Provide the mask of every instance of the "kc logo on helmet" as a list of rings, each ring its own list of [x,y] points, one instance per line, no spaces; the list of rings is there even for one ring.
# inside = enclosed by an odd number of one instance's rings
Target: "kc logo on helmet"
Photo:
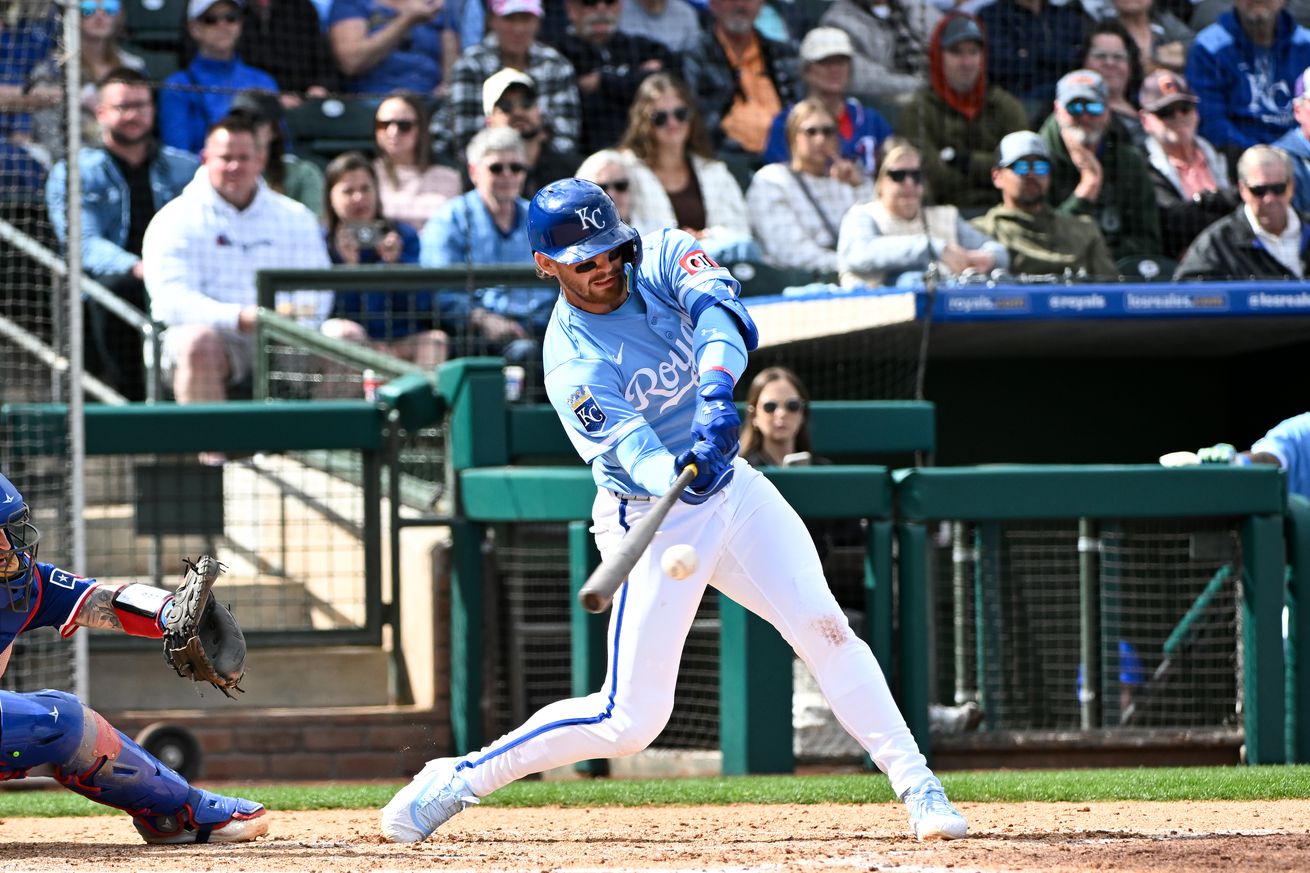
[[[720,269],[719,265],[702,250],[695,250],[683,256],[679,261],[679,265],[687,272],[692,275],[707,269]]]
[[[589,228],[602,229],[606,227],[606,223],[599,216],[603,209],[599,205],[591,208],[581,207],[574,210],[579,217],[584,230]]]

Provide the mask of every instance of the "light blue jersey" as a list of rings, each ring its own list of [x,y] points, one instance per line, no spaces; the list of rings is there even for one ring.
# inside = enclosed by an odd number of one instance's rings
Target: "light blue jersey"
[[[1299,494],[1310,499],[1310,413],[1302,413],[1279,423],[1252,446],[1252,452],[1272,454],[1279,459],[1280,465],[1286,472],[1289,492]]]
[[[546,391],[580,457],[591,465],[597,486],[628,495],[651,495],[655,490],[638,484],[615,452],[619,444],[635,434],[661,446],[672,456],[690,448],[698,372],[695,350],[711,338],[702,322],[700,338],[693,329],[698,317],[708,308],[721,303],[742,321],[747,348],[754,347],[755,331],[738,299],[739,285],[729,272],[705,255],[697,241],[684,231],[668,229],[644,238],[641,266],[628,269],[629,297],[616,311],[594,315],[572,306],[560,295],[545,336],[543,354]],[[741,334],[730,339],[741,345]]]

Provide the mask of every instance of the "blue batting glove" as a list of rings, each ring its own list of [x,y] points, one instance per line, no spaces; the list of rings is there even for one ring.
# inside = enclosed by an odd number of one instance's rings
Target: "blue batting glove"
[[[680,474],[689,464],[696,464],[698,475],[680,496],[681,501],[694,505],[700,505],[728,484],[732,478],[733,471],[731,458],[727,457],[711,442],[701,439],[689,449],[678,455],[675,461],[675,471]]]
[[[722,370],[711,370],[700,375],[697,407],[690,433],[695,441],[709,441],[730,461],[737,454],[740,426],[740,420],[733,398],[733,380],[730,374]]]

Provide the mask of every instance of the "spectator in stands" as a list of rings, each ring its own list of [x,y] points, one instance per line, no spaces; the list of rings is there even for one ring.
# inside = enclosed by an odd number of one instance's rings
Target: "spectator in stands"
[[[841,157],[854,161],[869,178],[875,172],[878,149],[891,133],[891,127],[880,113],[848,95],[853,49],[849,36],[842,30],[831,27],[816,27],[807,33],[801,43],[800,56],[806,96],[821,100],[838,122],[839,150]],[[792,107],[788,106],[773,119],[764,156],[765,163],[786,163],[790,158],[786,128],[787,119]]]
[[[1137,46],[1120,22],[1114,19],[1108,19],[1093,25],[1088,31],[1080,56],[1080,68],[1093,70],[1101,75],[1105,88],[1107,108],[1128,135],[1135,147],[1144,144],[1146,137],[1138,114],[1137,97],[1144,75]]]
[[[490,31],[480,43],[466,48],[452,70],[450,100],[440,126],[448,136],[453,136],[452,154],[462,153],[472,136],[484,126],[483,85],[492,74],[505,67],[521,70],[533,78],[544,118],[551,129],[551,139],[556,149],[564,152],[576,150],[579,139],[580,121],[580,101],[572,65],[556,50],[537,40],[543,11],[541,0],[490,0],[491,17]]]
[[[1227,163],[1223,155],[1197,133],[1199,121],[1196,109],[1198,99],[1182,76],[1162,68],[1149,75],[1144,82],[1140,94],[1142,124],[1149,137],[1145,146],[1159,214],[1164,254],[1175,260],[1181,258],[1187,247],[1204,228],[1233,210],[1240,200],[1229,184]]]
[[[1273,143],[1292,158],[1295,168],[1295,186],[1293,206],[1299,213],[1310,214],[1310,94],[1307,89],[1310,67],[1296,79],[1292,110],[1297,125]]]
[[[1147,73],[1156,68],[1164,68],[1177,72],[1182,72],[1194,35],[1193,30],[1169,10],[1161,8],[1151,0],[1113,0],[1114,13],[1137,47]]]
[[[714,133],[719,148],[759,155],[763,153],[772,119],[787,105],[799,98],[797,58],[793,46],[768,39],[755,30],[754,23],[764,0],[708,0],[713,26],[706,29],[693,49],[686,53],[683,60],[683,75],[708,130]]]
[[[325,184],[323,172],[314,164],[287,152],[285,145],[286,131],[282,115],[282,106],[276,93],[252,89],[237,93],[229,112],[243,112],[250,115],[256,126],[256,135],[267,151],[267,158],[263,177],[271,189],[300,203],[318,214],[323,209]]]
[[[487,79],[483,86],[483,107],[487,127],[508,127],[516,131],[523,141],[528,169],[524,191],[532,194],[550,182],[572,176],[582,158],[572,150],[562,151],[557,149],[549,126],[544,122],[535,83],[526,73],[505,67]]]
[[[1115,259],[1158,256],[1163,252],[1158,216],[1147,164],[1117,120],[1107,110],[1107,95],[1101,75],[1085,68],[1068,73],[1058,81],[1054,112],[1039,131],[1048,148],[1051,171],[1048,196],[1058,212],[1093,217]]]
[[[934,267],[941,277],[948,278],[969,272],[987,274],[1010,263],[1004,247],[963,220],[955,206],[924,206],[924,175],[921,155],[916,147],[894,139],[880,163],[877,180],[877,199],[852,207],[841,224],[837,261],[843,287],[921,282],[925,272]]]
[[[731,260],[751,260],[760,258],[759,248],[750,237],[749,222],[741,189],[725,164],[714,157],[703,120],[686,85],[671,75],[662,73],[648,77],[640,86],[629,113],[629,124],[621,146],[634,192],[633,224],[640,233],[652,233],[666,227],[678,227],[698,238],[711,258]]]
[[[883,107],[903,105],[926,83],[929,39],[941,16],[936,8],[920,0],[835,0],[820,19],[820,25],[842,29],[849,35],[854,47],[851,89],[855,93]]]
[[[605,149],[588,156],[577,169],[575,176],[594,183],[601,187],[614,203],[621,219],[626,223],[631,223],[633,210],[633,196],[631,182],[628,176],[626,163],[622,154],[615,150]]]
[[[680,55],[691,50],[700,37],[701,29],[697,14],[692,5],[684,0],[627,0],[622,5],[619,23],[620,31],[660,42],[672,52]]]
[[[755,174],[747,194],[747,205],[754,237],[762,249],[766,262],[781,268],[799,268],[829,272],[836,272],[838,233],[844,216],[853,205],[869,200],[873,187],[860,166],[838,154],[838,123],[826,104],[814,96],[797,103],[788,116],[786,130],[790,162],[769,164]]]
[[[622,4],[636,0],[565,0],[564,7],[570,24],[555,45],[574,67],[581,104],[580,149],[587,153],[616,145],[624,131],[624,118],[642,79],[653,73],[676,68],[675,57],[662,43],[621,32],[617,28]]]
[[[1061,75],[1078,64],[1078,48],[1083,41],[1088,21],[1078,4],[1057,5],[1043,0],[997,0],[977,13],[989,43],[988,60],[988,79],[1020,100],[1034,123],[1039,122],[1049,111],[1054,94],[1054,84]]]
[[[332,264],[418,264],[420,259],[420,242],[417,232],[406,224],[388,220],[380,208],[376,169],[361,152],[346,152],[330,162],[326,170],[327,198],[324,207],[327,218],[325,236]],[[432,370],[447,358],[447,336],[435,327],[432,292],[387,293],[383,292],[336,293],[331,324],[338,330],[336,337],[363,344]]]
[[[123,49],[118,42],[124,19],[120,0],[86,0],[80,7],[79,29],[81,45],[80,54],[82,138],[84,143],[92,143],[100,139],[96,123],[96,110],[99,100],[97,83],[112,70],[124,68],[145,72],[145,63],[141,58]],[[65,126],[68,117],[64,104],[66,58],[61,52],[45,59],[32,70],[27,84],[28,94],[49,96],[49,105],[32,113],[32,154],[47,167],[65,158],[66,145]]]
[[[26,146],[31,142],[31,110],[52,106],[63,98],[47,89],[34,93],[27,88],[33,69],[48,58],[58,44],[61,25],[56,4],[26,5],[12,4],[0,18],[0,45],[5,48],[0,54],[0,164],[9,192],[30,188],[34,194],[43,182],[44,168],[27,154]]]
[[[1301,279],[1310,274],[1306,267],[1310,244],[1310,228],[1292,206],[1294,171],[1292,160],[1285,152],[1272,146],[1261,145],[1252,147],[1242,154],[1237,164],[1238,188],[1242,203],[1235,211],[1206,228],[1194,241],[1176,270],[1175,279]]]
[[[385,95],[397,90],[411,90],[430,100],[435,98],[459,52],[459,36],[444,0],[334,0],[328,22],[328,38],[338,66],[345,76],[345,88],[352,94]]]
[[[1284,0],[1234,0],[1233,9],[1221,15],[1218,21],[1199,32],[1188,58],[1185,76],[1200,98],[1200,133],[1231,160],[1251,145],[1273,142],[1294,126],[1290,107],[1296,78],[1310,65],[1310,32],[1296,23],[1283,7]]]
[[[469,172],[475,189],[444,204],[421,231],[421,264],[431,267],[453,267],[494,265],[533,264],[527,233],[527,201],[521,195],[527,167],[522,139],[510,128],[485,128],[473,137],[468,147]],[[541,288],[481,288],[471,295],[462,291],[439,292],[440,320],[461,354],[475,349],[501,353],[509,359],[526,363],[536,351],[536,343],[518,343],[531,335],[542,336],[558,291]]]
[[[420,96],[412,92],[399,92],[389,96],[378,106],[375,116],[375,138],[378,156],[375,161],[383,213],[393,220],[420,230],[442,204],[462,193],[460,174],[452,168],[433,163],[426,103]]]
[[[177,198],[162,207],[150,222],[143,241],[144,276],[154,318],[167,326],[162,338],[162,369],[179,403],[225,400],[231,387],[247,381],[253,369],[256,307],[255,273],[262,268],[326,268],[330,263],[317,219],[311,210],[271,190],[260,178],[266,159],[251,118],[236,114],[220,120],[209,131],[202,154],[203,168]],[[312,325],[324,321],[332,305],[332,294],[319,292],[297,292],[290,309]]]
[[[904,136],[921,149],[927,182],[936,202],[954,204],[965,214],[977,215],[997,202],[1000,196],[990,178],[995,151],[1003,135],[1027,127],[1027,113],[1017,99],[987,79],[985,37],[975,18],[960,12],[946,15],[934,30],[929,50],[930,80],[904,108],[897,125]]]
[[[323,24],[312,0],[247,0],[243,13],[244,19],[237,53],[248,63],[267,72],[277,81],[284,105],[290,108],[299,103],[300,96],[325,97],[338,91],[341,77],[323,31]]]
[[[142,244],[147,225],[160,208],[179,194],[195,175],[198,163],[191,153],[156,144],[153,138],[154,104],[148,79],[134,69],[122,68],[110,71],[99,83],[96,113],[100,135],[84,147],[77,158],[81,185],[81,252],[83,269],[89,276],[144,313],[149,308],[143,276]],[[90,301],[84,306],[86,368],[130,400],[144,400],[145,392],[141,338],[132,327]],[[61,243],[67,245],[68,203],[67,199],[68,161],[56,163],[45,187],[48,214]]]
[[[241,6],[245,0],[189,0],[187,11],[187,32],[196,44],[197,54],[188,66],[167,77],[159,97],[160,128],[165,144],[198,154],[205,143],[208,129],[226,114],[237,91],[252,88],[278,92],[277,83],[268,73],[245,64],[235,52],[242,33]]]
[[[993,181],[1002,194],[1002,203],[971,222],[975,228],[1004,245],[1010,256],[1010,272],[1019,275],[1062,275],[1067,271],[1092,277],[1112,277],[1117,275],[1117,269],[1104,240],[1093,219],[1085,215],[1065,214],[1052,209],[1048,201],[1051,173],[1051,155],[1044,140],[1030,130],[1008,134],[1000,143]]]

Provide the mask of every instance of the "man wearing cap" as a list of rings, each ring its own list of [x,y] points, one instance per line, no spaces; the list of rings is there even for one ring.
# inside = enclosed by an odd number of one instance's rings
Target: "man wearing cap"
[[[535,84],[531,77],[519,70],[504,68],[487,79],[483,86],[483,108],[487,128],[508,127],[518,133],[523,142],[525,160],[528,166],[524,192],[534,192],[551,181],[572,176],[582,160],[578,153],[571,150],[562,151],[557,148],[549,127],[543,121]]]
[[[619,31],[663,43],[671,52],[679,55],[691,50],[701,35],[699,18],[692,5],[684,0],[628,0],[623,3],[619,21]]]
[[[577,149],[580,126],[580,103],[573,66],[560,53],[537,39],[543,13],[542,0],[491,0],[489,31],[481,42],[465,49],[452,69],[450,99],[439,115],[439,132],[444,145],[453,136],[451,152],[462,156],[471,138],[484,126],[483,83],[500,69],[507,67],[525,72],[535,83],[539,105],[550,128],[555,149],[564,151]]]
[[[1159,69],[1145,79],[1139,93],[1143,129],[1148,135],[1145,145],[1157,205],[1165,255],[1176,260],[1182,257],[1187,247],[1206,226],[1232,211],[1240,201],[1228,182],[1227,160],[1207,141],[1198,135],[1197,98],[1184,78],[1169,70]]]
[[[1090,216],[1095,220],[1115,259],[1158,256],[1163,252],[1155,200],[1145,160],[1132,143],[1128,133],[1109,111],[1104,81],[1098,72],[1082,69],[1067,74],[1058,81],[1053,113],[1039,131],[1049,150],[1052,167],[1049,198],[1059,213]]]
[[[756,29],[755,22],[764,0],[708,0],[713,26],[706,29],[695,47],[683,57],[683,77],[695,96],[706,127],[722,150],[763,154],[772,121],[784,106],[797,100],[799,88],[797,62],[794,46],[769,39]]]
[[[1279,148],[1259,144],[1244,152],[1237,163],[1238,188],[1242,203],[1234,212],[1210,225],[1196,238],[1175,272],[1174,279],[1303,279],[1310,275],[1310,223],[1292,207],[1294,176],[1291,158]]]
[[[1001,192],[1002,203],[971,222],[973,226],[1005,246],[1010,256],[1010,271],[1019,275],[1063,274],[1068,271],[1094,278],[1118,276],[1118,271],[1103,238],[1094,221],[1089,216],[1065,214],[1052,209],[1048,201],[1052,164],[1047,145],[1040,136],[1030,131],[1016,131],[1001,139],[996,165],[992,171],[993,184]]]
[[[1294,125],[1291,105],[1295,80],[1310,64],[1310,32],[1298,24],[1283,7],[1285,0],[1234,0],[1232,9],[1199,32],[1190,51],[1184,75],[1199,97],[1200,133],[1231,160],[1253,144],[1273,142]]]
[[[102,141],[83,146],[77,161],[81,182],[81,254],[85,273],[143,312],[148,309],[141,256],[144,231],[157,211],[182,191],[195,175],[199,163],[191,153],[157,144],[153,137],[154,105],[149,81],[140,72],[118,67],[98,82],[96,114]],[[135,329],[89,300],[85,305],[87,369],[130,400],[144,400],[145,388],[141,338]],[[52,169],[46,185],[47,211],[61,244],[67,245],[68,215],[67,190],[68,160],[63,160]]]
[[[187,31],[196,45],[196,56],[187,67],[172,74],[164,82],[159,97],[160,128],[164,144],[197,154],[202,150],[208,127],[226,115],[236,92],[250,87],[279,92],[277,82],[267,72],[244,64],[235,51],[242,32],[242,8],[245,0],[190,0],[187,9]]]
[[[1295,94],[1292,109],[1297,125],[1273,143],[1289,154],[1294,162],[1296,189],[1292,204],[1299,213],[1310,214],[1310,93],[1307,93],[1307,80],[1310,76],[1310,67],[1296,79]]]
[[[853,46],[851,91],[863,98],[884,106],[903,106],[925,82],[929,37],[942,15],[933,4],[911,0],[834,0],[820,19],[820,25],[841,29],[849,35]]]
[[[891,133],[891,126],[880,113],[848,95],[853,49],[849,36],[842,30],[832,27],[815,27],[807,33],[801,43],[800,54],[805,96],[820,100],[837,121],[840,156],[852,162],[860,171],[860,178],[852,180],[851,184],[858,185],[863,178],[872,178],[876,170],[878,149]],[[774,118],[763,157],[766,164],[788,162],[790,157],[785,128],[792,106],[790,105]]]
[[[902,112],[897,123],[898,131],[918,147],[923,155],[923,168],[936,203],[953,204],[969,215],[977,215],[998,202],[999,194],[990,177],[998,143],[1008,133],[1027,128],[1027,114],[1017,99],[987,79],[985,38],[975,18],[965,13],[952,13],[944,17],[933,33],[929,49],[929,84],[921,88]]]
[[[663,44],[617,30],[622,5],[633,0],[565,0],[564,5],[569,24],[555,46],[574,66],[581,103],[581,152],[590,153],[617,144],[627,126],[627,113],[641,81],[648,75],[665,70],[676,70],[675,57]]]

